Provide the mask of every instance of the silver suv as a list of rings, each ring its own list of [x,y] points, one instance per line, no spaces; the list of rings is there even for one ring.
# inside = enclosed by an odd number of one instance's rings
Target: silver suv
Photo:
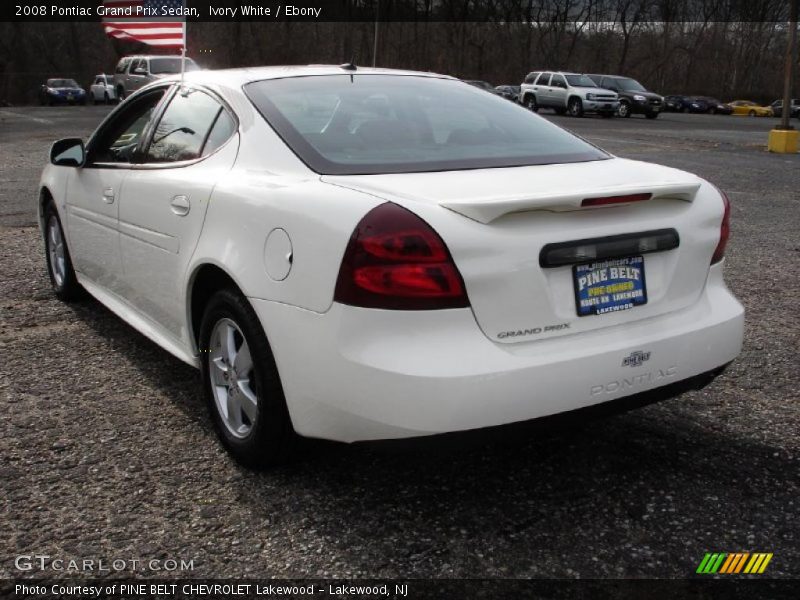
[[[181,57],[175,56],[153,55],[137,55],[122,58],[118,63],[115,70],[114,81],[117,98],[121,100],[131,93],[151,82],[170,75],[181,73]],[[199,70],[198,65],[191,59],[187,57],[185,68],[187,72]]]
[[[585,113],[597,113],[604,117],[613,117],[619,106],[619,98],[615,92],[600,88],[586,75],[566,72],[536,71],[528,74],[521,86],[519,101],[531,110],[537,111],[541,108],[552,108],[559,114],[567,113],[580,118]]]

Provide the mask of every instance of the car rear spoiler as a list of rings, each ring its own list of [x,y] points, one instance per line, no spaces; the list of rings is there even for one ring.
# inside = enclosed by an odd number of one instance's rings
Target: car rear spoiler
[[[601,202],[588,206],[584,201],[631,197],[631,201],[674,199],[692,203],[701,183],[664,183],[651,185],[617,186],[610,188],[595,188],[582,191],[557,194],[547,193],[489,197],[461,200],[441,200],[440,205],[455,212],[482,223],[489,223],[507,214],[532,211],[545,211],[558,212],[580,210],[625,202],[624,199],[607,203]]]

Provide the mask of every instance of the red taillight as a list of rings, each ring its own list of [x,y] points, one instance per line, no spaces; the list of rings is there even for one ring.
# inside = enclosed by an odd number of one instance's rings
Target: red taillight
[[[720,228],[720,238],[711,260],[711,264],[714,264],[720,261],[724,258],[725,250],[730,234],[730,216],[731,208],[729,199],[723,191],[719,190],[724,206],[724,210],[723,217]]]
[[[355,228],[344,255],[336,287],[334,300],[345,304],[371,308],[410,310],[420,310],[467,307],[469,304],[463,281],[444,242],[426,222],[411,212],[393,203],[385,203],[370,211]]]
[[[642,193],[638,194],[634,194],[613,196],[583,199],[581,203],[582,207],[598,206],[605,205],[636,202],[649,200],[653,195],[650,193]]]

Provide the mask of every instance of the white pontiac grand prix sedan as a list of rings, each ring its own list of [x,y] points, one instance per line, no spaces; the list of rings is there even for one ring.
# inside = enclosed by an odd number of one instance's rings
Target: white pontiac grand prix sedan
[[[663,398],[706,384],[740,353],[744,310],[723,283],[723,256],[729,233],[729,199],[711,184],[689,173],[615,157],[521,107],[450,77],[414,72],[363,69],[349,65],[192,72],[184,82],[163,79],[136,92],[106,118],[85,146],[79,138],[56,142],[39,187],[39,212],[51,282],[59,299],[72,300],[85,290],[142,333],[185,362],[201,369],[205,394],[224,446],[242,463],[264,465],[286,459],[296,434],[348,442],[422,436],[508,424],[622,400],[616,405]]]

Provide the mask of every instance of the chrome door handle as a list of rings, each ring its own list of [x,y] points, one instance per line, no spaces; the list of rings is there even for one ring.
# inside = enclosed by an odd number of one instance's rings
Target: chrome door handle
[[[115,197],[113,188],[108,188],[104,189],[102,199],[105,203],[110,204],[114,204]]]
[[[189,199],[186,195],[178,195],[173,197],[170,205],[173,213],[179,216],[183,216],[187,215],[190,211],[191,205]]]

